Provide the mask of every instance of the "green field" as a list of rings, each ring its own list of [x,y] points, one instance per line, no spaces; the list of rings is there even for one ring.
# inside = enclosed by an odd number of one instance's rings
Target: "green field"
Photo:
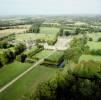
[[[52,42],[53,44],[55,42],[57,38],[57,34],[48,34],[38,33],[40,34],[36,33],[27,33],[25,34],[17,34],[16,36],[16,40],[19,41],[25,41],[34,40],[32,41],[36,40],[40,40],[38,41],[43,42],[47,41],[48,43]]]
[[[52,51],[48,50],[44,50],[40,52],[33,56],[32,57],[33,59],[38,60],[43,58],[46,57],[52,53]]]
[[[79,62],[84,61],[89,61],[89,60],[101,62],[101,56],[97,56],[89,55],[82,55],[79,60]]]
[[[13,63],[3,66],[0,70],[0,87],[1,87],[6,84],[13,79],[23,72],[31,66],[31,64],[27,63],[13,62]]]
[[[25,41],[30,40],[36,40],[47,41],[51,41],[55,40],[57,35],[59,31],[59,29],[57,28],[41,27],[40,29],[40,33],[31,33],[21,34],[17,34],[15,38],[16,38],[17,41],[22,41],[27,40]]]
[[[40,29],[40,33],[51,34],[55,34],[59,32],[59,28],[55,28],[51,27],[53,28],[47,27],[41,27]]]
[[[88,42],[87,44],[90,48],[90,50],[96,50],[101,49],[101,42]]]
[[[25,75],[20,79],[18,80],[20,81],[17,81],[11,86],[10,87],[0,94],[0,100],[19,100],[23,97],[25,97],[22,95],[27,94],[27,96],[33,92],[34,92],[37,85],[38,84],[43,81],[49,80],[49,79],[54,77],[56,75],[57,69],[49,67],[42,66],[38,66],[35,68],[27,74]]]

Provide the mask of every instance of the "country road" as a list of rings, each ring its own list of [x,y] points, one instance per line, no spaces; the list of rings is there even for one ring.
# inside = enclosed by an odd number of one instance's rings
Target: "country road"
[[[47,56],[42,59],[41,59],[35,63],[29,68],[25,71],[19,75],[11,81],[5,85],[1,88],[0,89],[0,93],[4,91],[14,83],[22,77],[29,72],[38,65],[42,63],[43,62],[45,58],[47,58],[55,52],[57,50],[54,50],[51,54]]]

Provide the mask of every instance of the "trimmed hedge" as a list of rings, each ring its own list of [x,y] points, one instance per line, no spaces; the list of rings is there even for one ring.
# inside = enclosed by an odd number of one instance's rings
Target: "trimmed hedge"
[[[62,52],[58,52],[60,51],[56,52],[52,55],[47,58],[46,58],[44,63],[46,64],[55,65],[57,66],[58,65],[64,60],[64,53]]]
[[[43,50],[45,48],[41,47],[35,46],[37,47],[32,48],[31,50],[24,53],[26,55],[29,57],[31,57],[37,53]]]

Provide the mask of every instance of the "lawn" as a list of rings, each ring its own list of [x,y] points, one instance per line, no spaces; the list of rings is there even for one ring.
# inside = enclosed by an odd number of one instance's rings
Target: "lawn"
[[[82,55],[79,60],[79,62],[84,61],[89,61],[89,60],[101,62],[101,56],[89,55]]]
[[[90,50],[96,50],[101,49],[101,42],[88,42],[87,44],[90,48]]]
[[[48,50],[44,50],[40,52],[33,56],[32,57],[33,59],[38,60],[43,58],[46,57],[52,53],[52,51]]]
[[[6,84],[13,79],[23,72],[31,66],[31,64],[27,63],[13,62],[13,63],[6,65],[1,68],[0,69],[0,87],[1,87]]]
[[[38,66],[36,67],[31,71],[27,74],[25,75],[11,86],[5,91],[0,94],[0,100],[21,100],[21,98],[25,97],[22,95],[27,94],[25,95],[30,96],[28,95],[35,91],[37,84],[38,84],[43,81],[49,80],[49,79],[54,77],[56,75],[57,69],[49,67],[42,66]]]

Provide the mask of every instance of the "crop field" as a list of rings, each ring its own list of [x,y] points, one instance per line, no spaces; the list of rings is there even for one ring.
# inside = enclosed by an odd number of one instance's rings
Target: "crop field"
[[[6,84],[20,74],[31,66],[32,65],[28,63],[14,62],[13,63],[6,65],[2,68],[0,70],[0,87],[1,87]]]
[[[89,61],[89,60],[101,62],[101,56],[89,55],[82,55],[79,60],[79,62],[84,61]]]
[[[96,50],[101,49],[101,42],[88,42],[87,44],[90,48],[90,50]]]
[[[14,33],[22,33],[26,31],[26,29],[7,29],[5,30],[0,30],[0,37],[6,36],[11,34]]]
[[[3,37],[9,35],[13,33],[20,33],[27,32],[25,31],[29,29],[31,25],[19,25],[17,26],[12,26],[15,28],[10,29],[0,30],[0,37]]]
[[[26,25],[28,24],[24,25],[21,25],[13,26],[14,28],[21,29],[28,29],[32,26],[30,25]]]
[[[40,52],[33,56],[32,58],[36,60],[42,59],[42,58],[46,57],[52,53],[52,51],[48,50],[44,50]]]
[[[49,67],[42,66],[38,66],[35,68],[27,74],[22,77],[22,78],[18,80],[20,81],[17,81],[10,87],[6,90],[0,94],[0,100],[21,100],[19,99],[24,98],[24,94],[28,96],[28,94],[33,93],[35,91],[37,84],[40,84],[38,83],[51,79],[49,78],[53,78],[55,76],[58,69]]]

